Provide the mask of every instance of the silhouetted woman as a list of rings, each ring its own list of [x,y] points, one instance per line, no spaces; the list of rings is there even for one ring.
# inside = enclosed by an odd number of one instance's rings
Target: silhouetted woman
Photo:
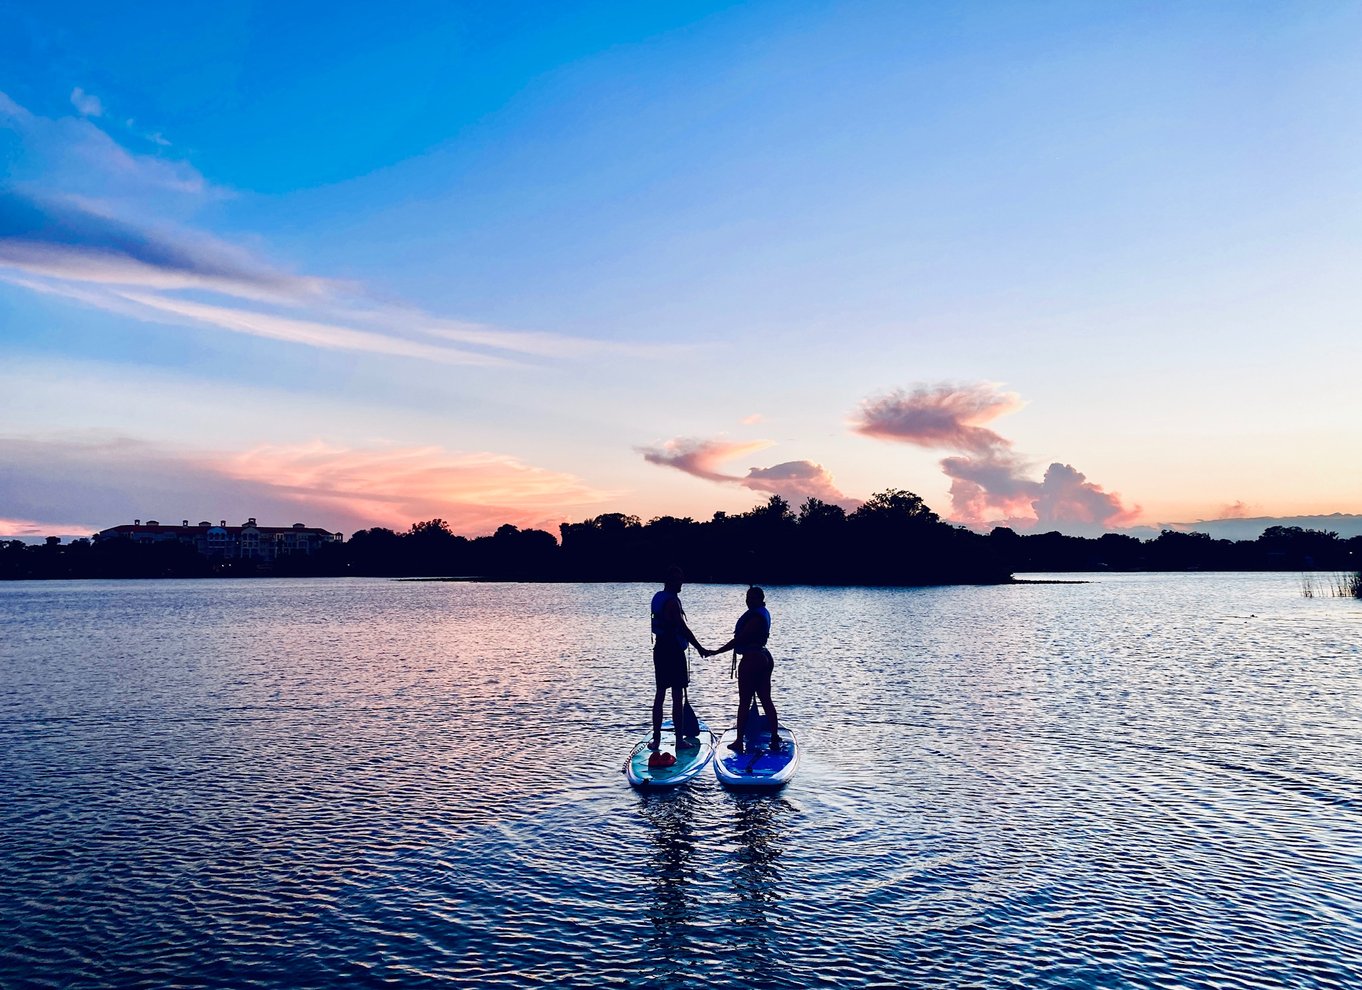
[[[781,750],[776,709],[771,696],[771,679],[774,666],[773,657],[766,648],[771,626],[771,616],[765,605],[764,592],[760,587],[753,586],[746,593],[747,608],[736,624],[733,638],[718,650],[701,652],[707,656],[733,649],[737,655],[737,673],[739,700],[736,728],[738,738],[728,747],[738,752],[743,752],[745,725],[754,696],[758,697],[771,723],[771,752]]]

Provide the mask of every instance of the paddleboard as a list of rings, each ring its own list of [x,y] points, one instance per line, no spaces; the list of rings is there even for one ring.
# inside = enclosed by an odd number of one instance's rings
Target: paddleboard
[[[782,724],[778,732],[782,748],[777,752],[770,752],[771,735],[769,719],[763,714],[753,714],[746,719],[744,752],[736,753],[727,747],[738,739],[736,727],[729,729],[719,741],[714,766],[717,778],[724,785],[735,788],[754,789],[773,789],[781,787],[790,780],[798,766],[800,756],[798,740],[794,732]]]
[[[713,759],[717,746],[715,734],[702,720],[697,720],[698,731],[695,736],[699,742],[699,746],[677,749],[671,720],[665,720],[662,726],[662,738],[657,752],[675,756],[675,763],[664,767],[649,767],[649,757],[655,753],[647,748],[652,735],[635,746],[625,767],[626,776],[632,786],[647,789],[675,787],[695,778]]]

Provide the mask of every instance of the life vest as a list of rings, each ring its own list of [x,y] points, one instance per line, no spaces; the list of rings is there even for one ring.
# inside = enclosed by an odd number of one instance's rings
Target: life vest
[[[653,596],[651,603],[651,630],[659,643],[673,645],[684,652],[688,644],[687,638],[679,625],[668,620],[663,613],[668,601],[675,600],[679,611],[681,608],[679,597],[676,593],[664,589]]]
[[[762,620],[763,631],[758,638],[744,641],[741,645],[745,650],[751,650],[765,646],[769,638],[772,620],[768,609],[764,606],[748,609],[739,619],[735,625],[734,632],[735,637],[749,616],[754,615]]]

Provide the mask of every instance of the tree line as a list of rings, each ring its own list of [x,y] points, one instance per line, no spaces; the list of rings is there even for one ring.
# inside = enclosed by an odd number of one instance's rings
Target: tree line
[[[1119,570],[1357,570],[1362,563],[1362,537],[1342,539],[1332,532],[1274,525],[1253,541],[1216,540],[1205,533],[1166,531],[1147,541],[1118,533],[1089,538],[1050,533],[1024,534],[1000,527],[986,535],[944,522],[913,492],[892,489],[876,494],[852,512],[811,497],[796,510],[777,494],[744,513],[717,512],[707,521],[663,515],[645,522],[635,515],[611,513],[560,526],[557,539],[548,531],[504,525],[488,536],[469,538],[456,534],[442,518],[415,523],[405,533],[379,527],[356,532],[345,543],[326,544],[310,555],[283,556],[271,562],[204,557],[188,544],[49,539],[43,546],[0,542],[0,579],[252,576],[400,576],[543,581],[657,581],[667,564],[680,564],[690,581],[775,584],[910,585],[1005,582],[1018,572]]]

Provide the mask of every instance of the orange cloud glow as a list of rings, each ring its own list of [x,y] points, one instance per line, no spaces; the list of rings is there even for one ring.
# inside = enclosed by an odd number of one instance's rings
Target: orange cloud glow
[[[369,525],[404,530],[413,522],[439,517],[449,522],[454,531],[466,535],[486,534],[505,522],[523,528],[546,528],[554,532],[567,507],[596,505],[618,495],[592,488],[574,476],[527,465],[510,456],[488,453],[456,453],[434,447],[351,450],[318,443],[301,446],[263,446],[236,456],[218,467],[233,478],[268,486],[274,492],[307,505],[370,521]]]
[[[38,522],[24,519],[0,518],[0,538],[25,538],[44,537],[49,535],[88,536],[94,532],[96,528],[88,524],[69,524]]]

